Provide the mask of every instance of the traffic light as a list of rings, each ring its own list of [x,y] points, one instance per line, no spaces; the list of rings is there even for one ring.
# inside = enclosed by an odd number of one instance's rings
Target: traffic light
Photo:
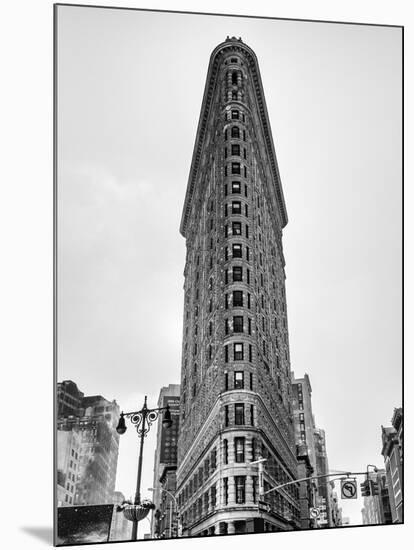
[[[371,480],[371,493],[373,496],[378,495],[379,495],[379,489],[378,482],[373,480]]]
[[[371,494],[370,481],[371,480],[367,479],[362,483],[360,484],[361,490],[361,496],[370,496]]]

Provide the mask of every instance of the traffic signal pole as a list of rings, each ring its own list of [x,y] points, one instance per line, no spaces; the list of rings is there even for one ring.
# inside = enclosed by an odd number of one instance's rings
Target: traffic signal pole
[[[276,490],[279,490],[287,486],[301,482],[310,480],[314,480],[326,478],[333,477],[340,475],[345,475],[347,479],[352,476],[361,475],[366,475],[368,471],[359,472],[355,472],[345,471],[343,472],[339,472],[314,476],[307,477],[298,479],[278,485],[268,490],[263,492],[261,496],[268,494]],[[263,463],[259,463],[259,467]],[[260,476],[260,469],[259,474]],[[263,464],[262,467],[263,469]],[[260,484],[259,487],[260,489]]]

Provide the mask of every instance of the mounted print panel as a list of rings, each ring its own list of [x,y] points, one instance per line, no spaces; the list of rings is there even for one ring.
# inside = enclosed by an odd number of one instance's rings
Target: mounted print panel
[[[80,6],[55,5],[56,319],[55,545],[248,534],[303,530],[308,538],[314,530],[403,523],[403,465],[401,228],[402,180],[402,27]]]

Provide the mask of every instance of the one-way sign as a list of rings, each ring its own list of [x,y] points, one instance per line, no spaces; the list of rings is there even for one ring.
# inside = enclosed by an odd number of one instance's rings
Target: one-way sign
[[[263,511],[269,513],[271,512],[271,505],[268,503],[262,500],[260,500],[259,499],[258,504],[259,511]]]

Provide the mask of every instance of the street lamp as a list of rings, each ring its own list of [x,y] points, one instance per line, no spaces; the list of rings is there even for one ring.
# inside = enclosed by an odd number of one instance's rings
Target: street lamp
[[[124,507],[123,512],[126,518],[133,522],[132,535],[131,540],[137,540],[138,522],[146,516],[150,510],[150,506],[145,503],[141,503],[140,491],[142,468],[143,449],[144,439],[148,433],[152,424],[158,419],[160,411],[164,411],[162,422],[164,428],[170,428],[173,423],[169,406],[151,409],[147,408],[147,397],[145,395],[144,404],[141,410],[133,412],[121,413],[116,431],[121,435],[125,433],[127,429],[125,421],[125,417],[129,418],[132,423],[135,427],[140,439],[137,480],[134,504],[129,506]]]
[[[159,487],[157,488],[148,488],[148,490],[154,492],[158,490],[164,492],[170,496],[170,497],[174,502],[175,512],[177,519],[177,538],[180,527],[180,521],[178,515],[178,503],[176,498],[171,492],[166,489]],[[169,534],[171,538],[172,536],[172,508],[170,505],[170,511],[169,530]]]

